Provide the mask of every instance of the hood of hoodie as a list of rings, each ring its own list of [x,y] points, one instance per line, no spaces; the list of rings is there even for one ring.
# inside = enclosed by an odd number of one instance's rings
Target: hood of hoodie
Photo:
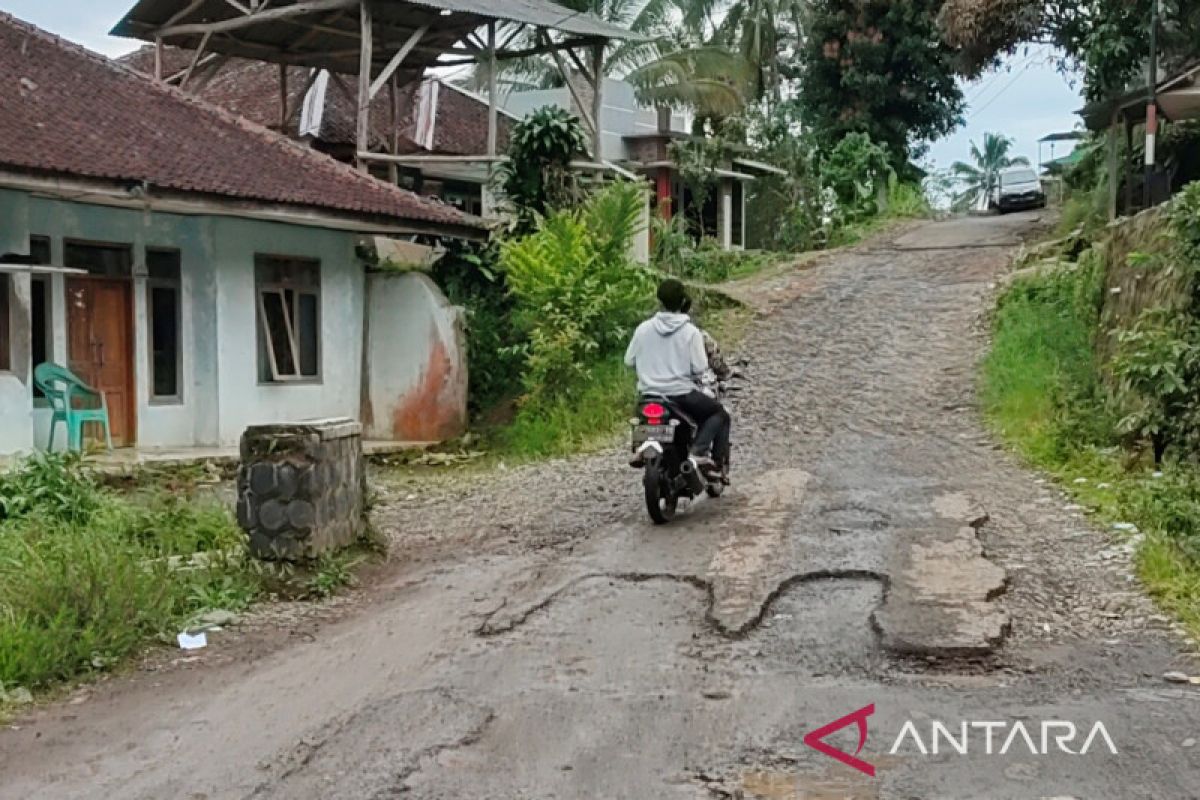
[[[665,311],[659,311],[653,319],[653,325],[656,332],[663,336],[671,336],[690,322],[690,318],[688,314]]]

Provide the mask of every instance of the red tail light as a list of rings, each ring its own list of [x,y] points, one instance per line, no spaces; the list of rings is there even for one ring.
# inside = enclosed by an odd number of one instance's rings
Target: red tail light
[[[641,410],[643,415],[649,424],[658,425],[666,414],[666,408],[662,405],[658,403],[646,403]]]

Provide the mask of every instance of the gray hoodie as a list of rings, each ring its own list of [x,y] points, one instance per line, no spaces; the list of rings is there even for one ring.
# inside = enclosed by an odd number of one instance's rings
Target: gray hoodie
[[[636,369],[639,391],[645,393],[658,393],[668,396],[684,395],[698,388],[697,384],[709,367],[702,333],[690,320],[687,314],[661,311],[653,317],[640,324],[635,332],[625,355],[625,363]]]

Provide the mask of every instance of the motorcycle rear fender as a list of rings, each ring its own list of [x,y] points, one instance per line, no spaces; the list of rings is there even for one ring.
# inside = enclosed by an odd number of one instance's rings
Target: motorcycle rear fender
[[[648,440],[641,445],[637,450],[637,454],[648,460],[651,459],[656,459],[662,456],[664,452],[662,445],[658,441]]]

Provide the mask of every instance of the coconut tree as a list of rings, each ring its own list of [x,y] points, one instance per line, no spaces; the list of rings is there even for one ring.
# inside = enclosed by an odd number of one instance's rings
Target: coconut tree
[[[972,142],[970,152],[973,164],[960,161],[953,164],[951,168],[952,173],[962,188],[954,200],[954,206],[959,209],[968,208],[989,196],[992,190],[997,184],[999,172],[1012,166],[1029,165],[1029,160],[1022,156],[1012,157],[1009,154],[1014,142],[1003,134],[984,133],[982,149]]]
[[[713,15],[719,7],[711,0],[597,0],[559,0],[560,4],[577,11],[591,13],[611,23],[628,29],[644,38],[610,42],[604,56],[605,76],[624,79],[633,84],[641,101],[649,105],[686,106],[706,115],[725,116],[738,112],[743,107],[748,70],[740,56],[722,43],[711,41]],[[543,55],[500,63],[498,80],[508,91],[562,86],[563,78],[553,57]],[[478,89],[487,84],[486,65],[480,65],[469,80]]]

